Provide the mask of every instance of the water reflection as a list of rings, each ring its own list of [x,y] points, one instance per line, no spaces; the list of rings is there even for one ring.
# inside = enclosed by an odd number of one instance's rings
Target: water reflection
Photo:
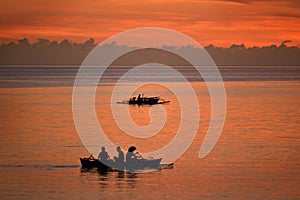
[[[127,186],[131,188],[135,188],[138,176],[136,173],[127,173],[127,179],[126,177]]]
[[[119,172],[117,172],[118,178],[124,178],[125,176],[125,172],[121,171]]]
[[[116,188],[117,186],[118,190],[121,190],[127,188],[135,188],[138,179],[138,175],[137,173],[121,172],[107,172],[105,173],[101,172],[97,172],[97,175],[99,176],[94,176],[99,178],[95,179],[94,180],[95,182],[96,180],[103,190],[104,189],[112,188],[112,187]],[[93,176],[94,175],[96,174],[92,172]],[[90,173],[88,172],[83,172],[86,173]]]

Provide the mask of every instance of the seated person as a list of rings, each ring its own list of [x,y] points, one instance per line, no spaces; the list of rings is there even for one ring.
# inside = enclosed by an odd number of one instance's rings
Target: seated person
[[[134,152],[136,149],[136,147],[135,146],[131,146],[130,148],[129,146],[128,152],[126,154],[126,169],[129,170],[138,169],[139,162],[138,162],[141,158],[140,156],[134,153]]]
[[[118,154],[119,155],[114,157],[115,163],[116,168],[119,170],[124,170],[124,164],[125,166],[124,159],[124,154],[120,147],[118,146],[116,149],[118,153]]]
[[[106,164],[108,164],[110,159],[108,154],[105,150],[105,147],[103,147],[102,146],[101,151],[98,156],[98,160],[103,163]]]

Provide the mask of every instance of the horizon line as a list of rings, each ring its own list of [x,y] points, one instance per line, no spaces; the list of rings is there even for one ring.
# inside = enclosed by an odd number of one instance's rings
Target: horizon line
[[[30,45],[39,44],[39,42],[43,42],[49,45],[50,44],[54,44],[59,45],[63,43],[67,43],[71,45],[82,45],[86,43],[90,43],[90,45],[96,46],[100,44],[102,42],[98,42],[100,43],[95,42],[95,38],[91,37],[82,42],[74,41],[71,40],[66,38],[61,40],[52,40],[45,38],[37,38],[34,40],[30,40],[26,37],[21,38],[13,40],[13,41],[6,42],[2,42],[0,43],[0,47],[7,46],[15,44],[16,45],[22,45],[22,40]],[[280,45],[272,43],[273,44],[259,46],[255,45],[253,46],[249,46],[242,42],[243,43],[229,43],[228,47],[224,46],[218,46],[214,44],[210,44],[201,46],[204,48],[210,47],[227,49],[235,47],[239,48],[243,48],[247,49],[252,48],[276,47],[289,47],[287,48],[295,47],[299,49],[300,49],[300,45],[285,45],[292,42],[292,40],[283,40],[280,44]],[[168,47],[175,47],[179,48],[186,47],[194,47],[191,45],[184,45],[180,46],[170,45],[162,45],[161,47],[165,46]],[[131,47],[131,46],[119,44],[114,41],[110,43],[106,43],[105,45],[109,45],[124,46]]]

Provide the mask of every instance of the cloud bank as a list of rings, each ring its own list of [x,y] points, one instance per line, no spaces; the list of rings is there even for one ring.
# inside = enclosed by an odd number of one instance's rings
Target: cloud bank
[[[88,54],[96,45],[94,39],[92,38],[81,43],[72,42],[66,39],[59,42],[46,39],[39,39],[31,44],[27,38],[22,38],[17,43],[13,42],[0,45],[0,65],[7,65],[29,64],[36,65],[80,65]],[[300,65],[300,49],[295,46],[285,46],[292,41],[286,40],[279,45],[272,45],[261,47],[247,47],[243,44],[233,44],[227,48],[210,45],[203,47],[210,55],[216,64],[222,66],[228,65],[255,66],[273,66]],[[157,53],[149,51],[149,54],[153,53],[154,54],[164,60],[169,60],[170,65],[185,65],[186,63],[175,60],[167,54],[157,55]],[[168,48],[176,48],[179,50],[186,50],[193,54],[198,55],[196,54],[202,50],[189,46],[182,47],[166,46],[163,48],[168,51]],[[128,57],[125,62],[119,63],[114,63],[117,65],[135,65],[139,62],[135,59]],[[101,47],[104,48],[131,48],[133,47],[123,46],[113,43]]]

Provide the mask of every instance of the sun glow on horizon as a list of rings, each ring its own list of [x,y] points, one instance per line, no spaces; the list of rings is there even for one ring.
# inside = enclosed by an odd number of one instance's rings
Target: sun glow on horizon
[[[237,0],[191,1],[188,2],[180,0],[174,1],[170,3],[162,0],[150,0],[141,2],[121,1],[92,1],[84,2],[77,0],[73,1],[67,0],[58,1],[54,0],[37,1],[33,0],[27,0],[25,6],[17,3],[14,1],[9,2],[1,0],[2,7],[0,16],[1,28],[0,39],[0,43],[5,43],[26,37],[34,42],[37,38],[43,38],[60,41],[64,39],[68,39],[77,42],[81,42],[94,37],[96,42],[101,42],[112,35],[132,28],[149,27],[162,27],[172,29],[183,33],[195,39],[203,46],[211,44],[218,46],[228,47],[232,44],[239,44],[243,43],[247,46],[264,46],[274,44],[279,45],[282,41],[291,40],[290,45],[300,46],[300,29],[299,16],[298,12],[300,5],[299,1],[293,0],[283,2],[279,1],[250,1],[246,0],[242,1]]]

